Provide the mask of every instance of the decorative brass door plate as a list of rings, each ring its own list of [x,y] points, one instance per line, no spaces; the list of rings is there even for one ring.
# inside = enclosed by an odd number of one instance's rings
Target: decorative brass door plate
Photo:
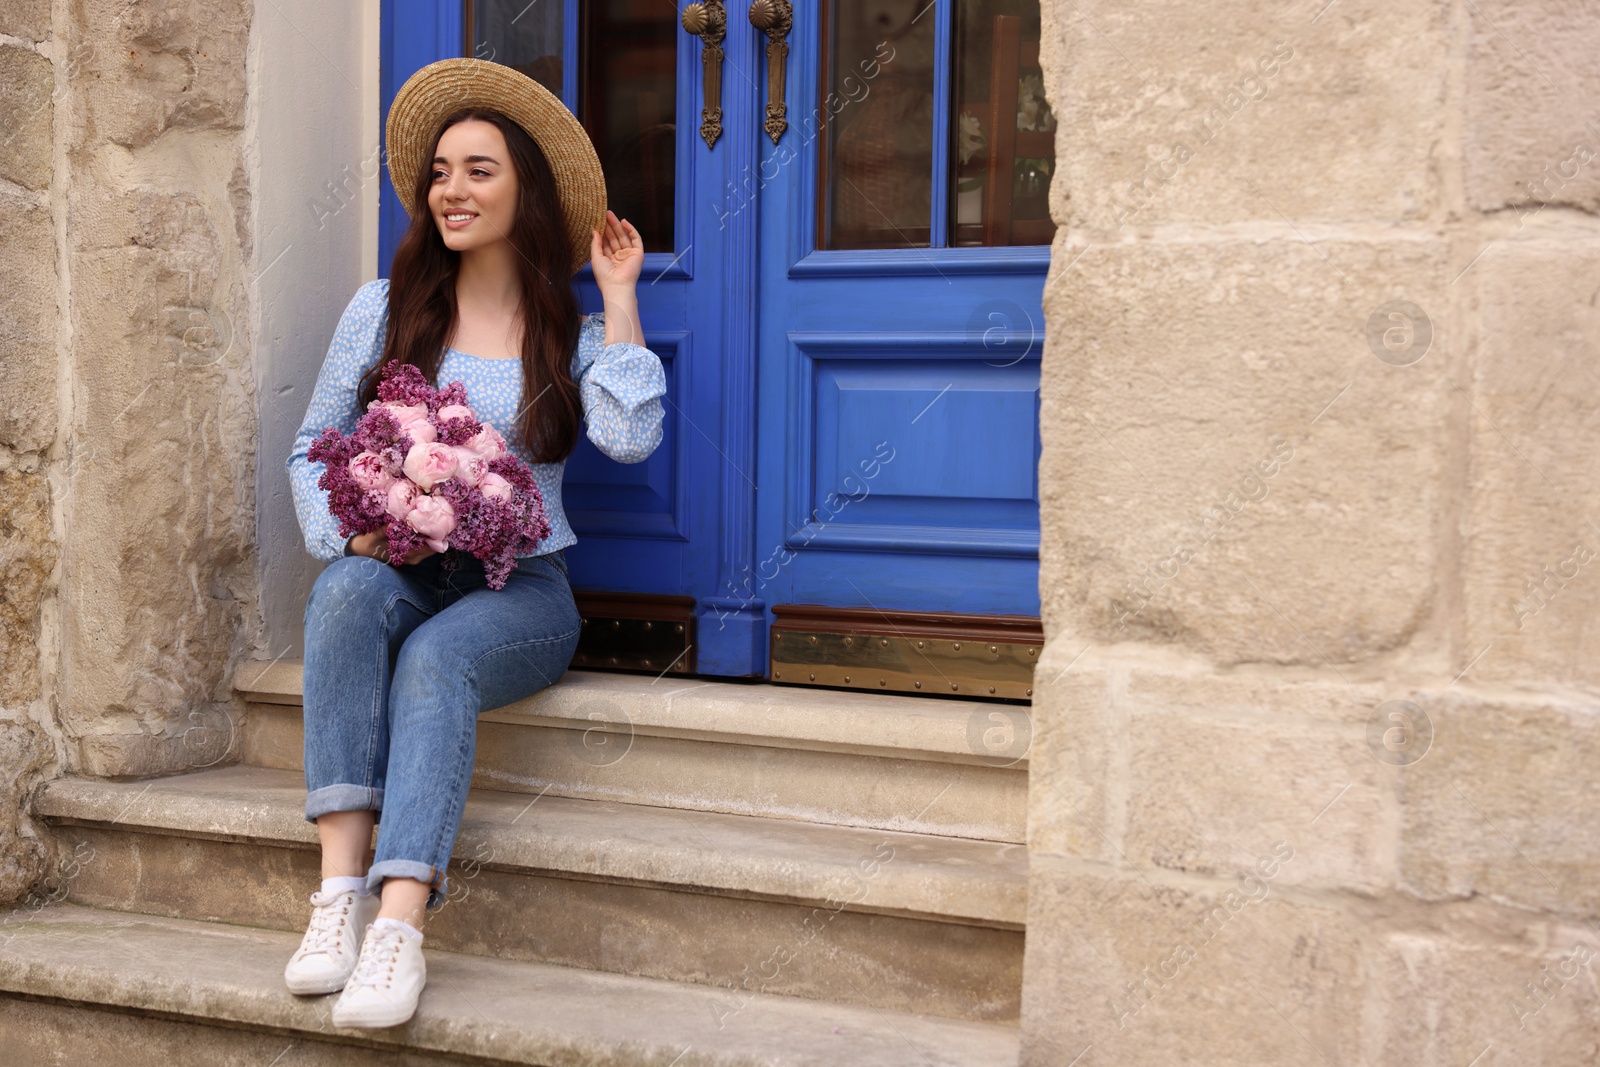
[[[884,612],[799,605],[774,606],[775,620],[770,634],[771,678],[774,682],[985,699],[1032,700],[1033,672],[1044,643],[1040,620],[1030,617]]]
[[[661,674],[693,674],[695,668],[693,599],[688,597],[598,593],[579,590],[575,595],[582,622],[578,648],[570,665],[576,668],[603,668],[645,671]]]

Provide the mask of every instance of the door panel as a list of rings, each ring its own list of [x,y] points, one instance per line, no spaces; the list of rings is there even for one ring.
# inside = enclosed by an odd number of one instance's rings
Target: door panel
[[[794,452],[801,462],[793,482],[802,490],[790,515],[791,541],[831,548],[855,546],[877,550],[947,551],[959,554],[1031,553],[1037,550],[1035,459],[1038,447],[1036,428],[1037,363],[1001,369],[974,363],[984,355],[960,335],[907,334],[871,339],[850,335],[813,335],[791,332],[797,374]],[[950,433],[951,425],[970,427],[970,432]]]

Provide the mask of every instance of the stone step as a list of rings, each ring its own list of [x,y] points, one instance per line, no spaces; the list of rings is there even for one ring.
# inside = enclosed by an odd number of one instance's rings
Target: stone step
[[[760,994],[735,999],[720,991],[686,984],[449,952],[427,940],[428,981],[412,1021],[383,1031],[335,1029],[329,1015],[335,995],[301,999],[284,990],[281,970],[299,939],[293,933],[56,904],[0,914],[0,1042],[7,1065],[115,1063],[123,1067],[169,1067],[173,1064],[224,1063],[366,1067],[432,1064],[536,1064],[548,1067],[853,1067],[1013,1067],[1019,1055],[1015,1028]]]
[[[765,818],[476,789],[469,796],[449,875],[446,903],[428,920],[429,943],[471,953],[958,1017],[1001,1022],[1018,1018],[1026,899],[1026,846]],[[72,901],[124,910],[303,931],[320,873],[315,827],[303,818],[305,787],[300,772],[248,766],[231,766],[165,778],[126,782],[62,778],[41,785],[31,810],[56,826],[63,846],[81,859],[68,891]]]
[[[905,695],[843,692],[742,682],[714,682],[569,671],[557,685],[527,699],[480,716],[474,785],[517,792],[540,793],[1018,843],[1026,841],[1028,707]],[[293,769],[302,767],[301,662],[245,663],[234,679],[247,704],[238,749],[245,764]]]

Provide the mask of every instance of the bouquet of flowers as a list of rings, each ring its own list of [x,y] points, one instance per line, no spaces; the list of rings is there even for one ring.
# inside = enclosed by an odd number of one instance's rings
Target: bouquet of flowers
[[[466,388],[459,380],[435,391],[416,366],[394,362],[385,367],[374,399],[349,437],[329,427],[308,450],[307,459],[327,465],[317,485],[329,492],[328,505],[343,538],[385,527],[391,564],[399,565],[409,553],[424,543],[438,553],[454,547],[482,560],[490,588],[502,589],[519,553],[531,552],[551,532],[541,495],[529,468],[508,450],[503,436],[490,425],[479,421],[467,403]]]

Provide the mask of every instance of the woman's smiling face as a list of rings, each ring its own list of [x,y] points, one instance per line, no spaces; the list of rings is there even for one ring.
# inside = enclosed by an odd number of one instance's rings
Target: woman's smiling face
[[[502,133],[493,123],[468,119],[450,126],[440,137],[432,167],[428,197],[429,208],[446,247],[458,252],[484,247],[507,238],[511,231],[517,196],[517,177]]]

